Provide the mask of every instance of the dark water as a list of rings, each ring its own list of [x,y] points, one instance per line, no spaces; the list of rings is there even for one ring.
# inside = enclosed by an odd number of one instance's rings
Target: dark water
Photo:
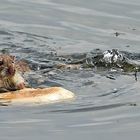
[[[70,70],[62,71],[54,69],[53,65],[61,60],[52,59],[58,55],[69,55],[70,56],[75,53],[87,53],[94,49],[99,48],[102,50],[116,48],[120,50],[135,53],[140,53],[140,29],[139,25],[140,19],[140,1],[136,0],[123,0],[125,1],[117,0],[69,0],[71,1],[63,0],[0,0],[0,50],[3,51],[9,52],[19,58],[27,60],[34,70],[30,74],[29,82],[34,86],[52,86],[56,85],[64,87],[74,92],[77,97],[75,101],[47,105],[29,106],[16,106],[0,107],[0,140],[19,140],[31,139],[38,140],[55,139],[66,140],[75,139],[116,140],[121,139],[125,140],[137,139],[139,140],[140,122],[140,77],[138,72],[138,81],[136,82],[133,73],[111,73],[112,79],[107,71],[95,72],[92,70]],[[135,61],[139,62],[139,58]]]

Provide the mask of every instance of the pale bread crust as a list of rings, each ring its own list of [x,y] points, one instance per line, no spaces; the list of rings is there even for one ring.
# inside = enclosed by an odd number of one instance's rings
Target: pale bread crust
[[[4,93],[1,93],[0,96],[0,100],[3,101],[15,102],[26,103],[26,102],[30,103],[41,102],[39,103],[44,102],[48,103],[52,101],[54,101],[52,102],[58,101],[56,102],[70,99],[73,99],[75,97],[74,93],[61,87],[50,87],[48,88],[36,88],[38,89],[30,88],[25,88],[20,90],[12,91]]]

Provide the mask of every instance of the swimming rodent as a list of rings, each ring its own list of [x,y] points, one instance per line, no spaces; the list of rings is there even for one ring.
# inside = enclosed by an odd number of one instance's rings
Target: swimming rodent
[[[15,90],[22,89],[26,87],[26,83],[22,75],[26,72],[30,70],[30,69],[27,63],[21,60],[19,61],[16,60],[15,56],[14,56],[7,54],[0,54],[0,90],[6,90],[4,91],[9,90],[7,91],[11,90]]]

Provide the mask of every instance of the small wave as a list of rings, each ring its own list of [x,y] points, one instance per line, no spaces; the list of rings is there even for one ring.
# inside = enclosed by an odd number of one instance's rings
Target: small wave
[[[117,104],[113,104],[100,106],[96,106],[83,108],[72,109],[66,110],[59,110],[49,111],[51,112],[66,113],[72,113],[87,112],[92,111],[105,110],[115,108],[122,107],[128,105],[128,103],[119,103]]]

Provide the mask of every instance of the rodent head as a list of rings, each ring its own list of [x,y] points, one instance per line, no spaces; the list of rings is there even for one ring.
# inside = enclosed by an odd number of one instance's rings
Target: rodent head
[[[14,75],[16,70],[15,63],[15,57],[10,55],[3,54],[1,55],[0,56],[0,75],[1,77],[5,77],[8,76],[6,77],[13,76]]]

